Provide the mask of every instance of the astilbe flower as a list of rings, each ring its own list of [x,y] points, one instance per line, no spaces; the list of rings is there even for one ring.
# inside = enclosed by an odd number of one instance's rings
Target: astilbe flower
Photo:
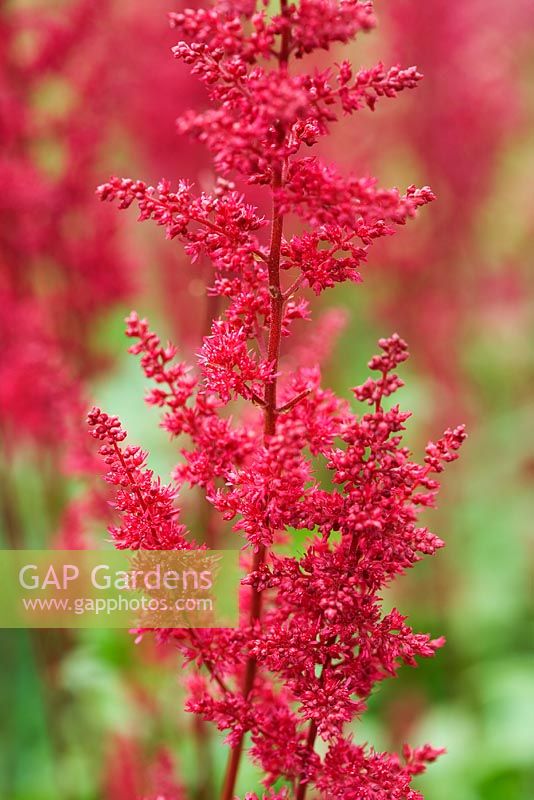
[[[164,345],[136,313],[127,318],[127,331],[147,377],[156,382],[147,402],[164,410],[163,426],[172,436],[186,435],[190,441],[174,474],[176,484],[202,487],[211,506],[245,538],[248,569],[242,588],[242,618],[238,629],[159,631],[160,639],[173,639],[194,667],[187,708],[227,732],[230,755],[221,798],[232,800],[245,741],[250,738],[250,756],[263,770],[266,788],[281,780],[284,789],[270,797],[303,799],[310,784],[321,797],[416,800],[410,781],[441,753],[427,746],[397,754],[379,753],[355,743],[348,725],[362,713],[373,688],[404,664],[415,665],[418,657],[431,657],[444,640],[413,632],[398,610],[383,614],[381,592],[398,575],[444,543],[417,521],[421,511],[433,504],[438,487],[435,475],[454,459],[466,433],[459,426],[428,447],[423,465],[415,462],[401,440],[408,414],[386,400],[403,384],[394,370],[408,357],[406,343],[396,335],[380,341],[382,353],[369,363],[378,376],[353,389],[356,400],[369,406],[360,416],[322,385],[319,365],[281,353],[281,342],[310,311],[299,295],[305,286],[319,294],[337,282],[360,279],[360,267],[374,241],[391,233],[434,197],[430,189],[380,190],[374,181],[350,177],[300,152],[326,134],[340,113],[350,114],[415,85],[421,76],[416,69],[374,67],[354,72],[348,62],[313,74],[289,71],[290,58],[349,39],[374,23],[369,3],[306,2],[295,6],[282,1],[280,12],[272,16],[252,3],[216,3],[210,8],[171,14],[171,22],[184,38],[174,51],[205,84],[214,107],[201,114],[186,114],[178,125],[208,144],[220,174],[212,192],[197,193],[183,180],[174,191],[166,180],[154,188],[141,181],[114,178],[97,189],[101,199],[139,207],[141,220],[151,219],[183,243],[193,262],[203,254],[213,265],[212,293],[221,299],[222,313],[201,345],[196,375],[174,360],[176,348]],[[190,539],[174,517],[175,488],[161,486],[145,468],[145,453],[121,446],[125,435],[117,419],[94,409],[89,420],[110,469],[107,479],[119,486],[117,505],[124,523],[110,532],[120,546],[184,548]],[[258,212],[232,182],[235,173],[242,182],[262,186],[273,204],[270,220]],[[281,556],[276,547],[297,531],[308,531],[301,557]],[[283,236],[290,216],[301,226],[296,234]],[[228,414],[228,403],[236,403],[244,415]],[[262,239],[263,228],[270,228],[269,244]]]
[[[102,795],[107,800],[184,800],[185,795],[183,787],[178,784],[173,775],[173,764],[171,756],[165,749],[161,749],[152,756],[146,754],[137,739],[114,735],[107,748]]]
[[[79,0],[71,4],[61,19],[50,11],[14,9],[3,5],[0,16],[4,46],[2,50],[2,103],[0,107],[0,134],[3,142],[0,176],[5,188],[2,198],[2,223],[0,230],[2,286],[10,288],[15,300],[33,298],[41,304],[41,315],[47,314],[48,335],[55,337],[60,358],[75,377],[95,370],[95,358],[90,349],[90,332],[98,316],[126,295],[128,287],[126,272],[129,264],[120,250],[113,223],[91,204],[89,190],[109,132],[104,122],[109,111],[110,98],[106,90],[96,91],[106,67],[105,37],[99,27],[100,17],[108,9],[105,0],[96,3]],[[67,96],[63,104],[38,104],[35,98],[45,93],[51,83]],[[57,154],[57,164],[42,156],[44,145]],[[32,46],[23,47],[22,38],[29,35]],[[16,333],[24,341],[22,327]]]
[[[102,76],[102,53],[96,44],[104,41],[97,22],[107,3],[72,0],[59,17],[51,9],[18,7],[11,3],[0,3],[0,31],[2,39],[0,58],[0,182],[3,188],[0,203],[0,334],[3,348],[0,370],[0,439],[2,443],[0,522],[11,547],[24,547],[26,532],[10,473],[11,459],[18,456],[29,466],[38,453],[39,473],[46,497],[53,498],[47,505],[47,528],[51,539],[67,502],[65,454],[75,440],[87,439],[81,422],[85,379],[102,366],[102,358],[94,351],[92,332],[101,315],[126,294],[126,263],[115,235],[116,226],[91,200],[90,188],[108,129],[102,124],[107,108],[107,93],[95,90]],[[80,544],[80,536],[70,535],[62,539]]]
[[[28,9],[12,3],[1,3],[0,24],[3,45],[0,57],[0,180],[4,188],[0,202],[0,295],[3,356],[0,371],[0,434],[6,461],[24,448],[24,459],[37,451],[50,465],[55,495],[63,496],[47,526],[62,546],[80,546],[90,531],[89,516],[101,521],[106,504],[94,458],[80,457],[86,438],[80,411],[85,406],[86,382],[109,366],[109,353],[100,346],[93,334],[107,314],[128,296],[136,282],[137,264],[117,222],[94,199],[93,188],[103,161],[109,158],[112,141],[136,127],[136,156],[159,174],[162,164],[192,163],[190,152],[185,159],[174,147],[170,103],[174,103],[177,84],[174,60],[165,55],[165,23],[141,0],[125,4],[99,0],[68,0],[56,9],[45,3]],[[143,77],[133,79],[132,60],[137,58],[141,40],[152,78],[158,80],[157,94]],[[73,474],[82,479],[88,493],[67,504],[65,486]],[[164,120],[163,98],[168,101],[168,124],[152,130],[142,122],[157,113]],[[21,521],[13,528],[12,546],[23,544],[24,528]],[[151,48],[161,48],[161,59],[151,59]],[[194,175],[200,166],[200,159],[191,167]]]
[[[373,137],[377,152],[388,146],[387,139],[409,145],[411,155],[440,197],[439,211],[425,219],[426,226],[399,249],[392,242],[383,261],[387,276],[387,303],[383,315],[409,338],[413,350],[435,382],[443,418],[460,405],[472,406],[472,399],[464,397],[471,382],[461,363],[466,331],[471,331],[478,309],[484,309],[492,274],[498,273],[504,284],[522,281],[524,254],[513,252],[504,263],[490,263],[495,257],[486,251],[490,221],[501,216],[495,204],[502,157],[524,130],[526,111],[521,85],[522,69],[530,51],[534,20],[532,5],[522,0],[503,6],[500,0],[468,0],[460,4],[442,0],[423,5],[401,0],[384,9],[391,37],[390,49],[394,58],[418,58],[427,78],[417,102],[398,104],[384,131],[386,137]],[[485,228],[480,227],[489,206],[492,210]],[[520,223],[527,231],[531,226],[526,215]],[[461,75],[461,80],[451,80],[451,75]],[[419,313],[411,313],[415,303]]]
[[[5,462],[22,453],[26,462],[37,453],[49,467],[40,470],[46,491],[62,500],[51,504],[48,525],[52,536],[65,506],[66,456],[76,439],[86,439],[80,420],[86,382],[106,361],[94,346],[93,328],[116,302],[126,296],[130,282],[126,275],[129,262],[119,244],[116,224],[92,202],[91,188],[110,129],[107,118],[110,98],[101,83],[108,57],[101,19],[109,10],[107,1],[72,0],[59,15],[49,8],[20,8],[13,4],[0,4],[0,29],[3,43],[0,58],[0,178],[3,188],[0,204],[0,287],[2,359],[0,370],[0,434]],[[0,511],[13,548],[23,546],[25,531],[18,509],[8,510],[16,502],[9,488]],[[62,541],[79,540],[79,536],[66,536]]]
[[[99,452],[108,467],[106,481],[118,487],[115,506],[122,515],[122,525],[118,528],[113,526],[110,530],[118,549],[180,549],[188,546],[183,537],[185,528],[177,522],[178,512],[173,503],[176,493],[171,486],[161,485],[160,480],[154,480],[152,471],[146,467],[147,454],[138,447],[129,445],[123,448],[121,444],[127,436],[116,417],[111,417],[95,407],[87,416],[93,437],[102,442]]]

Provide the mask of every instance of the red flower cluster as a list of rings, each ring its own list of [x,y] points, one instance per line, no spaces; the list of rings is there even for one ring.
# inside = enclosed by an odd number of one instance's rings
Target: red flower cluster
[[[0,435],[7,462],[17,451],[27,461],[46,452],[47,470],[38,470],[44,481],[53,481],[58,502],[52,502],[46,526],[52,537],[57,533],[63,547],[82,545],[90,516],[101,520],[107,507],[98,476],[98,459],[88,458],[82,415],[87,380],[110,365],[109,352],[94,334],[108,314],[130,294],[137,270],[136,259],[131,259],[128,242],[119,235],[120,224],[94,198],[94,185],[101,176],[102,164],[115,150],[114,141],[136,128],[134,157],[143,159],[158,175],[162,164],[177,163],[171,108],[177,94],[176,65],[165,53],[165,34],[172,41],[172,33],[165,30],[165,0],[148,4],[140,0],[126,3],[103,0],[68,0],[61,4],[43,3],[26,7],[19,3],[0,3],[1,52],[0,57],[0,181],[4,189],[0,198],[0,334],[2,342],[0,373]],[[22,546],[25,534],[22,516],[4,511],[10,518],[11,546]],[[143,75],[136,78],[130,64],[138,59],[141,41],[151,80],[158,80],[158,93]],[[85,481],[76,485],[77,497],[67,502],[72,492],[63,488],[74,472]],[[142,123],[156,115],[169,123],[151,129]],[[195,173],[198,167],[187,153],[187,165]],[[82,498],[87,479],[97,481]],[[151,52],[154,47],[161,51],[161,59]]]
[[[184,181],[174,193],[165,181],[155,189],[141,182],[115,178],[98,189],[101,199],[117,200],[123,209],[137,202],[143,219],[151,218],[182,242],[193,260],[203,253],[213,264],[212,293],[220,298],[221,313],[201,347],[196,378],[134,313],[126,328],[146,375],[156,383],[147,400],[165,410],[163,425],[172,435],[185,434],[191,440],[173,477],[180,483],[203,487],[210,506],[242,533],[249,548],[249,571],[243,582],[243,617],[238,630],[165,631],[200,669],[191,681],[188,708],[226,731],[231,751],[221,798],[232,800],[246,736],[251,739],[250,756],[262,768],[267,788],[282,780],[285,789],[265,797],[303,799],[309,785],[322,797],[383,800],[417,800],[410,780],[441,752],[431,748],[405,749],[402,758],[355,744],[347,724],[364,711],[373,686],[419,658],[432,656],[444,641],[414,632],[396,609],[384,615],[380,594],[394,577],[443,545],[440,539],[418,523],[419,512],[433,504],[438,487],[435,476],[456,454],[466,434],[461,426],[428,447],[423,465],[413,461],[401,438],[409,414],[386,401],[402,384],[394,369],[407,358],[406,344],[396,335],[380,341],[382,352],[368,365],[379,375],[353,390],[356,399],[372,407],[359,416],[320,383],[320,365],[281,351],[281,342],[310,311],[298,294],[306,285],[318,293],[337,282],[355,279],[373,241],[394,231],[434,196],[429,189],[379,190],[374,181],[342,176],[333,168],[299,153],[326,133],[341,112],[349,113],[417,83],[418,70],[376,67],[354,73],[346,62],[328,71],[292,73],[289,59],[349,39],[374,23],[369,3],[309,1],[297,6],[282,0],[280,13],[273,17],[250,2],[224,2],[171,16],[172,22],[185,38],[174,50],[207,87],[214,109],[182,118],[179,125],[209,145],[221,175],[212,192],[195,195]],[[135,448],[120,449],[124,434],[117,420],[94,409],[89,420],[110,469],[107,479],[119,487],[117,504],[124,523],[111,533],[122,547],[186,547],[185,531],[174,521],[175,488],[161,486],[145,467],[145,454]],[[230,183],[231,173],[268,191],[273,208],[268,221]],[[301,557],[281,556],[276,547],[297,531],[308,531]],[[249,407],[241,417],[227,413],[229,402]],[[299,233],[284,235],[290,216],[299,221]],[[271,230],[268,244],[260,236],[265,226]]]
[[[172,756],[167,750],[161,749],[153,755],[148,755],[136,739],[123,736],[113,736],[107,748],[104,781],[104,796],[110,800],[164,800],[185,800],[185,789],[175,781]]]
[[[122,516],[122,526],[109,528],[118,549],[183,549],[189,546],[184,539],[185,527],[177,522],[178,511],[174,504],[176,492],[172,486],[161,485],[160,480],[154,480],[152,471],[146,467],[147,453],[135,446],[120,447],[126,436],[117,417],[110,416],[94,407],[88,415],[88,421],[93,437],[102,442],[99,452],[108,467],[107,481],[118,488],[115,506]]]
[[[399,0],[384,10],[394,58],[417,58],[427,78],[414,100],[398,104],[381,136],[374,136],[372,148],[375,156],[399,142],[410,149],[410,156],[440,197],[439,212],[429,215],[424,230],[419,230],[398,248],[393,241],[383,262],[386,266],[387,315],[410,341],[413,352],[435,382],[441,419],[466,402],[465,395],[471,379],[465,367],[464,351],[466,331],[471,335],[478,315],[496,304],[493,287],[498,286],[507,300],[498,301],[500,315],[508,304],[520,304],[528,256],[521,250],[505,255],[486,252],[487,237],[481,235],[479,220],[499,217],[494,198],[499,197],[499,162],[516,137],[523,136],[527,117],[522,96],[522,69],[528,59],[534,20],[532,3],[521,0],[508,4],[504,15],[501,0],[473,0],[459,4],[438,0],[423,5],[407,0]],[[452,82],[450,76],[462,74],[462,81]],[[525,215],[524,230],[530,229]]]
[[[95,182],[96,168],[109,130],[102,122],[109,110],[107,92],[95,90],[101,85],[104,39],[98,23],[105,4],[76,0],[58,17],[52,10],[16,8],[14,4],[1,4],[0,29],[3,43],[0,58],[0,181],[5,188],[0,199],[0,292],[3,357],[1,366],[0,431],[8,452],[23,443],[45,447],[54,455],[72,436],[72,427],[78,426],[83,390],[80,382],[102,364],[93,349],[91,333],[97,319],[127,293],[126,260],[120,251],[113,222],[91,200],[90,186]]]

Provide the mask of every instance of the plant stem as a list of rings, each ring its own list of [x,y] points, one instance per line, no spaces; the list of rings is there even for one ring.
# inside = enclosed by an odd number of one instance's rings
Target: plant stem
[[[264,445],[268,446],[269,438],[275,433],[277,412],[277,376],[279,361],[283,311],[283,300],[280,284],[280,254],[283,230],[283,217],[278,210],[276,202],[273,196],[273,218],[268,266],[269,273],[270,317],[268,349],[268,360],[273,366],[273,376],[266,382],[264,400]],[[237,743],[231,750],[221,797],[221,800],[233,800],[236,782],[244,744],[244,738],[242,734]],[[251,656],[247,660],[243,685],[243,696],[247,698],[253,688],[257,666],[256,659]],[[252,589],[252,597],[248,624],[253,625],[261,617],[262,595],[256,589]],[[266,553],[266,546],[262,544],[258,548],[254,556],[252,567],[253,572],[257,571],[265,561]],[[275,168],[272,182],[273,194],[283,183],[283,165],[281,164]]]
[[[277,376],[279,364],[284,302],[280,281],[280,260],[284,218],[279,209],[276,193],[283,186],[285,163],[281,161],[273,165],[272,184],[272,222],[268,266],[270,305],[268,348],[267,358],[272,366],[272,377],[265,383],[264,406],[264,445],[268,447],[270,437],[275,434],[277,413]],[[233,800],[245,737],[242,733],[237,743],[231,750],[221,796],[221,800]],[[257,663],[255,657],[249,656],[246,665],[243,686],[243,695],[246,699],[252,691],[257,669]],[[253,625],[261,618],[262,593],[253,588],[250,611],[249,624]],[[289,50],[289,36],[286,30],[282,36],[281,48],[279,56],[279,68],[283,70],[287,69]],[[257,571],[265,561],[267,549],[263,543],[255,552],[251,572]],[[281,9],[283,14],[287,6],[287,0],[281,0]],[[280,130],[279,138],[282,145],[285,137],[284,131]]]
[[[306,756],[308,759],[313,755],[317,733],[317,725],[312,719],[309,724],[305,748],[306,750]],[[305,800],[306,793],[309,783],[305,778],[305,774],[299,775],[295,800]],[[319,682],[323,686],[326,671],[331,665],[331,658],[329,655],[322,666]],[[352,533],[349,551],[353,557],[357,547],[357,537]],[[336,641],[337,635],[327,641],[328,647]]]
[[[313,752],[317,733],[317,728],[315,723],[311,721],[309,726],[306,744],[306,750],[309,755]],[[307,792],[308,783],[304,781],[302,775],[299,780],[295,797],[295,800],[305,800],[306,790]]]

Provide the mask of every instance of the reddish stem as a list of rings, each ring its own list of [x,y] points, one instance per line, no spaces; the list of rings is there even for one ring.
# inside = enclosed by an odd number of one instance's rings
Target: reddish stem
[[[266,382],[264,400],[264,445],[268,446],[269,438],[275,433],[277,412],[277,377],[280,349],[283,309],[283,299],[280,287],[280,255],[283,227],[283,217],[279,212],[275,200],[273,200],[273,219],[269,260],[270,319],[268,349],[268,360],[273,366],[273,377]],[[244,742],[243,733],[237,743],[231,750],[221,796],[221,800],[232,800],[234,793]],[[248,697],[253,688],[257,667],[256,659],[251,656],[247,660],[243,685],[243,697]],[[253,587],[250,611],[249,624],[254,625],[261,616],[262,594]],[[266,545],[260,545],[255,553],[252,566],[252,572],[257,571],[265,561],[266,553]],[[283,175],[283,166],[279,165],[274,172],[272,186],[273,192],[282,185]]]
[[[264,445],[268,447],[270,438],[275,434],[277,413],[277,376],[279,364],[284,302],[280,281],[280,260],[284,218],[279,209],[276,195],[284,180],[284,163],[280,162],[274,166],[271,186],[273,198],[272,227],[268,263],[270,306],[268,349],[267,357],[272,367],[272,377],[265,383],[264,406]],[[245,737],[242,733],[237,743],[231,750],[220,800],[233,800]],[[256,659],[250,655],[246,663],[243,687],[243,695],[246,699],[252,691],[257,669]],[[262,594],[253,587],[250,611],[249,623],[252,627],[261,617]],[[287,69],[289,50],[289,35],[286,30],[282,36],[281,51],[279,57],[279,69]],[[257,571],[265,561],[267,549],[263,544],[258,547],[253,559],[252,572]],[[282,13],[286,10],[287,0],[281,0]],[[280,129],[280,144],[284,141],[285,133]]]
[[[306,756],[309,761],[314,751],[315,743],[317,735],[317,725],[312,719],[309,724],[308,733],[306,741]],[[301,774],[299,777],[295,799],[296,800],[305,800],[308,784],[305,774]],[[330,666],[331,660],[330,655],[323,665],[320,677],[320,684],[322,687],[324,680],[326,671]],[[334,637],[327,642],[328,646],[335,641],[336,637]]]
[[[309,726],[306,744],[306,751],[309,755],[313,752],[317,733],[317,729],[316,724],[312,721]],[[307,791],[308,784],[304,779],[302,775],[299,780],[295,797],[295,800],[305,800],[306,791]]]

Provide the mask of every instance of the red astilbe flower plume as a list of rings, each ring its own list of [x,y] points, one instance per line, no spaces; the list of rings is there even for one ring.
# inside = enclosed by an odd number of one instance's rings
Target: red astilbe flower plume
[[[84,526],[75,506],[85,513],[106,505],[76,498],[71,509],[67,505],[70,456],[78,440],[86,438],[82,420],[86,380],[104,367],[108,358],[95,344],[94,331],[103,318],[130,291],[130,263],[119,241],[117,225],[94,203],[91,190],[111,131],[110,96],[102,80],[110,64],[109,26],[102,22],[111,13],[108,0],[70,0],[59,10],[46,3],[24,8],[15,3],[0,3],[0,31],[3,45],[0,54],[0,182],[4,188],[0,200],[0,333],[4,350],[0,370],[0,435],[6,467],[16,453],[28,464],[35,458],[46,496],[55,496],[47,508],[46,531],[52,537],[63,513],[62,544],[82,545]],[[27,533],[23,515],[18,513],[15,494],[8,490],[0,512],[14,548],[23,546]]]
[[[169,485],[162,485],[159,480],[154,480],[152,471],[146,467],[147,453],[136,446],[120,447],[127,434],[121,427],[118,418],[109,415],[94,407],[88,415],[88,422],[93,437],[102,442],[99,452],[108,467],[106,479],[109,483],[118,487],[115,507],[122,515],[122,526],[109,528],[118,549],[185,549],[192,546],[185,539],[185,527],[177,522],[178,510],[173,506],[177,490]]]
[[[114,735],[107,748],[104,779],[102,789],[105,800],[185,800],[185,791],[173,776],[174,766],[170,753],[163,748],[153,755],[144,752],[140,742],[133,738]]]
[[[0,22],[3,37],[0,118],[0,133],[4,145],[0,162],[0,179],[11,191],[3,193],[0,232],[1,281],[19,299],[35,298],[47,315],[48,336],[54,336],[61,360],[76,378],[99,366],[90,350],[88,333],[98,318],[129,291],[128,261],[120,250],[115,224],[91,204],[89,187],[93,181],[109,131],[110,98],[102,79],[107,67],[107,38],[100,26],[101,17],[109,11],[107,1],[74,0],[61,18],[50,10],[1,7]],[[36,97],[46,96],[52,86],[67,96],[63,104],[36,103]],[[57,165],[42,157],[43,144],[58,154]],[[27,47],[21,47],[21,36],[30,36]]]
[[[502,0],[468,0],[462,4],[441,0],[423,4],[400,0],[384,8],[393,58],[410,59],[416,56],[426,76],[419,94],[396,106],[381,134],[373,136],[368,145],[372,156],[401,144],[440,197],[439,208],[425,220],[425,227],[399,246],[392,240],[384,259],[386,292],[379,300],[389,325],[398,326],[410,342],[413,353],[434,380],[440,418],[447,418],[453,409],[472,407],[470,376],[464,368],[463,350],[467,335],[472,336],[477,317],[485,309],[493,274],[500,285],[523,285],[527,259],[522,243],[528,241],[532,222],[519,203],[515,215],[524,233],[505,257],[493,248],[488,253],[486,229],[480,228],[480,220],[499,218],[510,203],[503,197],[503,212],[495,204],[500,195],[500,164],[504,156],[525,133],[529,115],[522,80],[528,74],[534,19],[532,3],[521,0],[503,5]],[[450,76],[462,74],[462,81],[451,81]],[[514,194],[522,192],[515,183]]]
[[[193,262],[203,255],[213,265],[212,295],[220,299],[220,315],[198,349],[196,377],[136,314],[129,316],[127,330],[146,376],[156,383],[147,400],[163,409],[165,430],[189,438],[174,476],[185,493],[187,485],[203,487],[209,503],[245,541],[242,617],[237,630],[161,631],[160,638],[173,639],[192,666],[187,708],[226,732],[230,753],[221,799],[232,800],[246,739],[250,741],[250,757],[262,768],[266,789],[280,782],[280,793],[265,796],[303,799],[310,785],[320,797],[413,800],[421,796],[410,788],[412,778],[440,753],[429,746],[399,755],[376,752],[353,742],[347,725],[365,711],[367,698],[378,683],[421,657],[431,657],[444,641],[413,631],[399,610],[383,613],[381,596],[384,588],[398,575],[442,546],[442,540],[417,523],[422,510],[433,504],[438,487],[435,476],[456,454],[466,434],[461,426],[428,447],[423,465],[413,460],[401,437],[409,415],[388,399],[403,384],[394,370],[408,357],[406,343],[397,335],[380,341],[382,352],[369,363],[377,375],[353,391],[366,410],[361,416],[321,384],[320,366],[309,352],[282,346],[299,321],[309,320],[311,310],[300,294],[305,287],[319,294],[339,281],[360,281],[360,267],[375,240],[394,232],[434,197],[430,189],[380,190],[374,180],[347,176],[300,151],[313,145],[336,120],[414,86],[421,77],[416,68],[376,67],[355,72],[347,62],[320,72],[293,71],[290,60],[350,39],[374,24],[369,2],[307,2],[293,6],[282,0],[279,14],[270,15],[253,3],[216,2],[212,7],[171,14],[171,22],[183,38],[174,50],[206,87],[213,108],[181,117],[178,126],[208,144],[220,175],[211,191],[198,194],[183,180],[173,192],[167,180],[154,188],[141,181],[114,178],[97,189],[101,199],[139,207],[141,220],[151,219],[182,243]],[[90,420],[110,467],[109,479],[118,486],[123,525],[116,537],[119,544],[185,546],[184,531],[174,528],[175,491],[156,485],[138,449],[121,451],[123,433],[117,421],[95,410]],[[233,177],[266,193],[273,209],[268,219],[232,184]],[[307,532],[300,557],[282,556],[277,548],[296,531]],[[154,515],[147,496],[155,496]],[[268,244],[262,230],[270,228]]]

